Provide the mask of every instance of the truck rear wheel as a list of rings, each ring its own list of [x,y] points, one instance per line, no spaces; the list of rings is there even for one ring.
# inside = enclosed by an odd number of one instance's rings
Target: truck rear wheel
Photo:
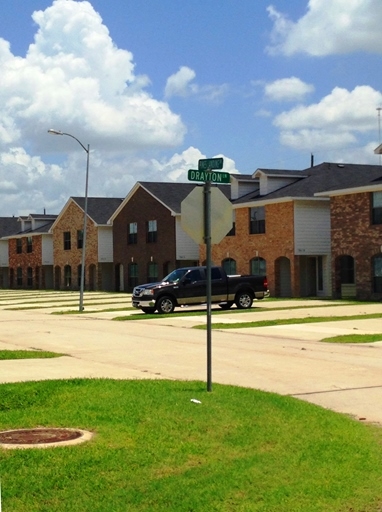
[[[173,312],[175,307],[175,302],[173,298],[169,296],[164,296],[160,298],[159,298],[157,302],[157,308],[159,313],[164,314],[169,314]]]
[[[251,308],[253,301],[253,296],[251,292],[247,291],[241,291],[243,292],[238,292],[235,299],[235,303],[238,309],[247,309]]]

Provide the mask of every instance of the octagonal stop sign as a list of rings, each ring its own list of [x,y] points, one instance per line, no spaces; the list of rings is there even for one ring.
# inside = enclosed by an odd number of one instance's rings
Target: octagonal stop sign
[[[205,243],[204,236],[204,187],[195,187],[191,192],[181,203],[181,225],[183,229],[196,243],[201,244]],[[217,244],[225,237],[232,227],[233,222],[232,213],[232,207],[231,203],[223,193],[216,187],[210,188],[211,198],[211,244]]]

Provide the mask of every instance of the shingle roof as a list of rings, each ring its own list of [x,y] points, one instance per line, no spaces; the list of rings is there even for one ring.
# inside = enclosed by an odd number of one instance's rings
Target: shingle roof
[[[16,217],[0,217],[0,238],[5,236],[9,236],[15,234],[19,231],[20,227],[20,225]]]
[[[124,199],[118,198],[90,197],[88,197],[87,212],[89,217],[91,217],[96,224],[103,225],[107,224],[108,221],[117,208],[119,207],[123,200]],[[84,210],[85,206],[85,197],[70,197],[77,203],[80,208]]]
[[[164,182],[163,182],[137,182],[145,189],[175,213],[180,214],[181,212],[181,203],[195,187],[195,183]],[[217,187],[223,192],[226,197],[230,198],[230,185],[225,185]]]
[[[301,179],[296,179],[296,181],[266,195],[260,196],[256,193],[250,193],[234,201],[233,204],[237,204],[246,203],[252,200],[275,200],[287,197],[305,198],[314,197],[314,194],[321,192],[328,192],[336,190],[356,188],[381,183],[382,185],[382,166],[376,165],[340,164],[326,162],[301,171]]]

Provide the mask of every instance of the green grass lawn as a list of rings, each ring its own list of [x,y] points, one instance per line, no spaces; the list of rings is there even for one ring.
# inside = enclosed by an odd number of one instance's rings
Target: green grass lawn
[[[66,381],[50,381],[0,385],[0,430],[41,426],[89,429],[96,434],[91,441],[77,446],[28,450],[0,450],[0,471],[3,512],[209,512],[213,511],[236,512],[258,511],[266,512],[376,512],[382,508],[382,430],[296,399],[244,388],[214,385],[212,393],[205,392],[205,384],[200,382],[85,380],[74,379]],[[191,402],[192,397],[201,400],[201,405]]]
[[[55,353],[47,351],[33,350],[0,350],[0,360],[24,359],[32,359],[51,358],[60,357],[66,354]]]

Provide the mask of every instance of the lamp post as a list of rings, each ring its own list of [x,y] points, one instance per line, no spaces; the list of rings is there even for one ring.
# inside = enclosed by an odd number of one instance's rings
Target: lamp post
[[[86,148],[81,142],[81,141],[74,136],[68,133],[53,129],[49,129],[48,133],[55,135],[63,135],[68,136],[72,138],[77,141],[87,154],[86,172],[85,191],[84,217],[83,228],[82,254],[81,263],[80,290],[80,295],[79,310],[80,312],[84,310],[83,301],[84,292],[85,274],[85,267],[86,245],[86,236],[87,216],[88,194],[88,186],[89,164],[90,145],[88,144]]]

